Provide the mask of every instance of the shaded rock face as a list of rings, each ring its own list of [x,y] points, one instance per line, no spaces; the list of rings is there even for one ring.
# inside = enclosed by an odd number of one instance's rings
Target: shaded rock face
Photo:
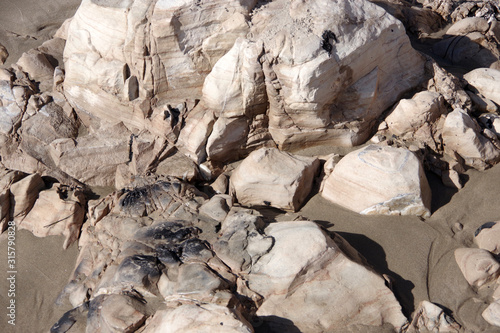
[[[208,201],[190,185],[171,179],[144,182],[141,186],[124,193],[113,193],[105,199],[109,206],[107,215],[84,225],[80,239],[81,250],[73,276],[60,299],[67,298],[73,306],[87,313],[86,331],[93,332],[104,331],[108,326],[111,331],[134,331],[142,325],[145,332],[162,332],[166,329],[176,332],[215,330],[223,332],[254,332],[248,321],[256,318],[281,331],[289,329],[282,319],[291,322],[303,332],[314,332],[345,327],[391,325],[398,329],[407,323],[399,304],[382,277],[366,267],[364,261],[355,250],[337,235],[329,236],[312,221],[281,222],[266,225],[256,211],[232,207],[216,233],[213,219],[206,219],[201,211],[202,204]],[[152,308],[148,304],[153,298],[166,303],[161,309]],[[52,329],[69,325],[64,318]],[[331,308],[343,308],[332,316]],[[145,205],[151,207],[143,217]]]
[[[414,154],[406,149],[383,146],[371,145],[350,153],[343,158],[335,167],[333,171],[325,181],[322,194],[328,200],[362,214],[415,215],[429,218],[430,212],[431,192],[424,172],[420,162]]]

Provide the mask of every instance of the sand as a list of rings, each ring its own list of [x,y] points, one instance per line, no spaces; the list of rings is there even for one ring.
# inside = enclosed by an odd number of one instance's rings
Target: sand
[[[410,315],[421,300],[429,300],[452,310],[455,317],[471,332],[500,332],[488,325],[479,315],[487,305],[487,293],[475,294],[463,277],[453,257],[453,252],[456,247],[472,246],[473,232],[485,222],[500,220],[500,208],[496,194],[500,188],[500,164],[487,171],[481,172],[471,170],[466,173],[469,179],[464,188],[458,192],[444,187],[435,175],[428,174],[433,193],[433,215],[425,221],[415,217],[362,216],[326,201],[315,191],[298,214],[316,221],[329,230],[340,234],[367,259],[376,271],[394,277],[394,291],[401,303],[405,314]],[[76,243],[66,250],[62,249],[63,237],[36,238],[27,231],[17,231],[16,236],[16,326],[8,325],[7,309],[9,284],[7,278],[7,238],[5,233],[0,236],[0,332],[46,332],[68,308],[55,306],[54,302],[68,281],[78,253]],[[51,36],[62,22],[73,14],[80,0],[46,0],[42,1],[12,0],[2,3],[0,14],[0,43],[6,46],[11,55],[4,66],[9,66],[25,51],[40,44]],[[332,151],[323,147],[300,152],[306,155],[321,155]],[[271,213],[280,217],[280,212],[275,211]],[[348,150],[340,149],[340,153],[345,154]]]

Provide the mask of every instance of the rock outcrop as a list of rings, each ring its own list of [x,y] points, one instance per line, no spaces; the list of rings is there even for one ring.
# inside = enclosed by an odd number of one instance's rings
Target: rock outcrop
[[[340,160],[326,180],[323,187],[322,196],[332,202],[362,214],[413,215],[429,217],[430,213],[431,192],[422,165],[416,156],[411,152],[403,148],[397,148],[385,146],[370,145],[350,153]]]

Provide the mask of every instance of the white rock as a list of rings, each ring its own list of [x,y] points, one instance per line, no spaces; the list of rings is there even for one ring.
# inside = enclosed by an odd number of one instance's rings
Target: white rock
[[[482,316],[488,323],[495,326],[500,327],[500,301],[496,301],[492,303],[483,311]]]
[[[464,79],[472,86],[478,90],[480,94],[500,105],[500,86],[498,83],[500,79],[500,70],[489,68],[478,68],[471,71],[464,75]]]
[[[148,323],[143,333],[185,333],[208,332],[235,333],[252,333],[254,328],[235,310],[231,310],[225,307],[209,303],[200,305],[190,304],[184,304],[174,309],[160,310],[156,312],[152,319]]]
[[[415,312],[414,312],[412,321],[406,332],[410,333],[413,332],[446,332],[460,332],[460,325],[447,315],[442,308],[428,301],[422,301]]]
[[[455,250],[455,258],[457,263],[465,278],[471,286],[479,287],[496,279],[500,273],[500,265],[490,252],[482,249],[468,248],[459,248]]]
[[[402,99],[389,116],[385,120],[388,126],[389,131],[397,135],[401,135],[408,132],[415,131],[426,123],[432,123],[442,114],[446,112],[446,109],[444,105],[444,98],[437,92],[424,91],[416,94],[410,99]]]
[[[475,236],[474,240],[476,244],[477,244],[479,248],[483,249],[495,254],[500,254],[500,223],[496,222],[493,226],[489,227],[482,228]]]
[[[263,65],[269,102],[269,129],[275,142],[282,148],[325,142],[337,145],[352,146],[366,141],[370,137],[372,123],[383,111],[397,101],[401,94],[417,84],[423,77],[423,60],[412,48],[402,23],[379,7],[365,0],[337,0],[327,2],[316,0],[307,2],[272,1],[253,15],[251,35],[263,41],[267,54]]]
[[[275,148],[262,148],[251,153],[233,172],[230,179],[231,188],[233,189],[238,202],[243,205],[250,206],[270,206],[282,209],[295,211],[299,209],[311,190],[313,181],[315,174],[319,167],[319,160],[311,157],[295,156],[289,153],[283,152]]]
[[[481,170],[484,169],[500,160],[500,150],[495,147],[486,137],[481,134],[481,129],[477,123],[464,111],[460,109],[456,109],[447,115],[442,130],[442,136],[445,148],[445,152],[452,157],[456,153],[462,157],[467,165]]]
[[[274,238],[273,248],[255,263],[247,277],[248,287],[264,297],[264,301],[257,311],[257,315],[262,317],[272,325],[277,325],[278,331],[289,331],[292,327],[282,326],[271,319],[278,317],[285,318],[302,332],[323,332],[347,328],[352,325],[378,326],[389,323],[399,330],[407,321],[401,312],[401,308],[394,295],[386,286],[383,278],[352,259],[358,256],[355,250],[336,234],[335,241],[325,235],[315,223],[306,221],[272,223],[265,230],[266,235]]]
[[[345,155],[337,165],[325,182],[322,194],[324,198],[349,209],[362,214],[415,215],[425,217],[430,217],[431,192],[423,169],[417,157],[411,152],[403,148],[395,148],[388,146],[370,145]]]

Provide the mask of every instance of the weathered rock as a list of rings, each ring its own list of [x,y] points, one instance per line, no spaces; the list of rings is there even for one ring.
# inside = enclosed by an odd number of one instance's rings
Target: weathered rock
[[[481,114],[478,118],[479,123],[484,127],[487,128],[493,132],[498,136],[500,136],[500,116],[495,114],[489,113],[484,113],[486,114]]]
[[[186,97],[199,98],[204,79],[218,59],[230,49],[237,37],[247,35],[248,25],[245,18],[257,1],[240,1],[232,0],[192,2],[145,1],[114,4],[87,0],[83,2],[69,25],[67,44],[64,52],[66,72],[65,91],[72,104],[100,119],[113,123],[118,119],[131,128],[144,128],[154,95],[157,99]],[[135,91],[130,91],[133,85]]]
[[[402,99],[389,116],[385,120],[388,126],[389,131],[397,135],[401,135],[409,132],[413,132],[425,124],[433,123],[442,114],[446,112],[443,98],[440,94],[435,92],[424,91],[416,94],[410,99]]]
[[[500,273],[500,263],[487,251],[482,249],[466,248],[459,248],[455,250],[455,258],[458,265],[468,283],[474,287],[480,287],[496,279]]]
[[[325,182],[322,193],[323,197],[337,204],[362,214],[413,215],[425,217],[430,217],[431,192],[423,169],[419,160],[413,153],[406,149],[387,146],[371,145],[347,154],[337,165]]]
[[[351,258],[359,258],[355,250],[349,247],[337,234],[333,240],[324,234],[315,223],[306,221],[271,223],[265,230],[266,235],[273,238],[274,242],[272,249],[253,264],[247,278],[249,288],[263,296],[264,301],[257,311],[257,315],[282,331],[288,331],[294,327],[280,326],[279,321],[273,322],[273,318],[286,318],[302,332],[317,332],[359,326],[378,326],[389,323],[399,330],[406,322],[399,304],[392,293],[385,285],[384,279]]]
[[[500,104],[500,85],[498,85],[500,78],[500,70],[489,68],[478,68],[471,71],[464,75],[464,79],[472,86],[476,89],[485,97],[493,101],[498,104]]]
[[[481,134],[481,129],[477,123],[464,111],[460,109],[456,109],[447,115],[442,130],[442,136],[444,145],[444,149],[447,154],[453,157],[455,153],[464,159],[466,165],[483,170],[500,160],[500,150],[495,147],[493,143]]]
[[[10,134],[15,126],[21,119],[23,111],[26,105],[27,100],[21,101],[15,96],[17,90],[25,90],[22,88],[12,87],[10,82],[6,81],[0,81],[0,99],[1,103],[0,110],[0,134]]]
[[[45,184],[43,180],[39,174],[32,174],[15,183],[10,187],[11,199],[11,214],[15,221],[17,222],[21,220],[29,213],[38,197],[40,191],[45,188]]]
[[[454,321],[451,317],[446,314],[442,308],[428,301],[422,301],[415,312],[414,312],[412,321],[409,327],[405,332],[411,333],[412,332],[423,332],[427,331],[432,332],[460,332],[460,325]]]
[[[85,214],[85,200],[81,192],[75,191],[61,185],[54,185],[54,187],[40,192],[36,201],[33,207],[27,215],[18,224],[19,229],[24,229],[28,230],[38,237],[44,237],[50,235],[65,235],[65,240],[63,246],[65,249],[78,239]]]
[[[47,58],[45,54],[36,49],[32,49],[31,51],[25,52],[17,62],[18,67],[28,74],[31,80],[40,82],[44,82],[52,80],[54,71],[54,67]],[[50,87],[52,84],[50,82]]]
[[[11,217],[10,207],[11,205],[11,198],[10,189],[11,185],[26,176],[25,174],[19,171],[10,170],[6,169],[0,169],[0,233],[4,231],[7,227],[7,223],[10,221]]]
[[[233,199],[230,195],[218,195],[214,195],[211,199],[201,206],[199,210],[200,214],[208,217],[216,221],[222,222],[227,215],[232,205]]]
[[[482,316],[488,323],[495,326],[500,327],[500,301],[496,301],[492,303],[483,311]]]
[[[170,155],[160,162],[159,162],[155,172],[157,175],[177,177],[177,178],[185,180],[189,182],[194,181],[198,176],[199,172],[198,167],[195,162],[183,154],[178,151]]]
[[[263,66],[269,102],[269,129],[275,142],[282,148],[304,146],[321,142],[347,146],[357,145],[368,139],[376,118],[406,91],[420,82],[423,72],[423,60],[411,47],[402,24],[381,8],[367,1],[357,0],[340,0],[326,3],[319,1],[300,2],[276,1],[267,4],[252,17],[252,34],[264,42],[264,47],[267,52]],[[359,25],[352,22],[364,22]]]
[[[147,317],[144,304],[139,300],[130,296],[113,294],[111,295],[102,295],[97,297],[90,302],[86,332],[103,332],[117,332],[134,332],[143,324]]]
[[[429,91],[434,91],[439,93],[443,96],[447,103],[455,109],[460,108],[468,111],[471,107],[471,100],[470,98],[464,89],[465,84],[458,78],[441,67],[434,61],[428,62],[428,69],[433,78],[429,81],[427,87]]]
[[[157,311],[142,333],[157,333],[164,332],[168,327],[168,332],[188,333],[203,332],[242,333],[252,333],[254,328],[245,320],[237,310],[232,310],[226,307],[208,303],[200,305],[190,304],[184,304],[174,309],[170,309]]]
[[[283,152],[275,148],[262,148],[251,153],[233,172],[230,179],[232,189],[233,189],[237,199],[240,204],[250,206],[270,206],[282,209],[295,211],[299,209],[311,190],[314,177],[319,167],[319,160],[315,158],[298,156]]]
[[[495,254],[500,254],[500,223],[494,222],[484,223],[475,233],[475,237],[474,240],[476,244],[477,244],[479,248],[483,249]]]
[[[498,109],[498,107],[494,102],[489,99],[488,99],[477,93],[471,91],[467,91],[467,94],[470,96],[471,100],[476,108],[481,112],[487,112],[496,113]]]

